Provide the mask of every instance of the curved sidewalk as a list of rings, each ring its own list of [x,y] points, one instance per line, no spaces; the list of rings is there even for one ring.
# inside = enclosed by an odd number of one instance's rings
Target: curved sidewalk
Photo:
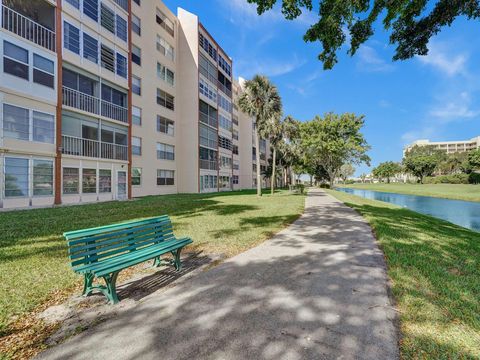
[[[395,314],[387,294],[387,281],[383,256],[376,244],[369,227],[360,215],[320,190],[313,190],[307,196],[305,214],[293,224],[263,244],[226,261],[213,269],[198,274],[170,289],[153,294],[135,307],[41,354],[40,359],[274,359],[398,359]]]

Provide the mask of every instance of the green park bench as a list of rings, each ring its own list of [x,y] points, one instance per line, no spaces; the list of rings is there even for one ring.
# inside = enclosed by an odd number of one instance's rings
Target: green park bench
[[[84,284],[83,295],[88,296],[95,290],[102,292],[113,305],[119,302],[116,290],[116,281],[120,271],[149,260],[154,260],[154,266],[159,266],[164,264],[173,265],[178,272],[181,268],[180,254],[183,247],[193,242],[190,238],[175,238],[170,218],[166,215],[157,217],[127,222],[100,227],[67,232],[63,234],[68,243],[69,256],[73,270],[77,273],[84,276]],[[93,285],[94,277],[104,279],[105,285]],[[162,260],[161,256],[170,252],[174,259]]]

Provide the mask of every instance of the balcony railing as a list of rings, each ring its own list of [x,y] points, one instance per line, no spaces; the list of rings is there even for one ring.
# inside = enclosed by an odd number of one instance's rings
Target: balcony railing
[[[201,169],[212,170],[218,170],[218,162],[216,161],[204,160],[200,159],[200,167]]]
[[[81,156],[85,157],[117,160],[128,161],[128,146],[109,143],[63,135],[62,136],[62,153],[68,155]]]
[[[78,91],[64,86],[63,89],[63,105],[74,108],[94,114],[103,116],[115,120],[126,123],[128,122],[128,109]]]
[[[221,91],[229,97],[231,98],[232,97],[232,93],[231,90],[228,89],[224,84],[219,81],[217,81],[218,87]]]
[[[3,28],[39,45],[52,51],[55,51],[55,32],[47,28],[27,17],[2,4],[1,6],[1,26]]]

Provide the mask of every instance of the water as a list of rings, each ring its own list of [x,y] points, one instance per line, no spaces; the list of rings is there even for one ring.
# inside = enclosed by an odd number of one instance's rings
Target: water
[[[473,202],[458,200],[443,199],[439,198],[424,196],[409,195],[349,188],[337,188],[336,190],[341,191],[368,199],[377,200],[394,204],[424,214],[448,221],[457,225],[477,231],[480,231],[480,202]]]

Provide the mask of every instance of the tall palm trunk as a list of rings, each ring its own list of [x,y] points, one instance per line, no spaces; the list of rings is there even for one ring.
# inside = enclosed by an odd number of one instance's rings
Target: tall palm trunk
[[[256,160],[257,190],[257,196],[260,197],[262,196],[261,175],[260,170],[261,169],[260,164],[260,141],[257,124],[255,126],[255,136],[256,156]]]
[[[272,173],[271,188],[271,192],[272,196],[274,194],[276,179],[276,149],[277,148],[273,147],[273,156]]]

